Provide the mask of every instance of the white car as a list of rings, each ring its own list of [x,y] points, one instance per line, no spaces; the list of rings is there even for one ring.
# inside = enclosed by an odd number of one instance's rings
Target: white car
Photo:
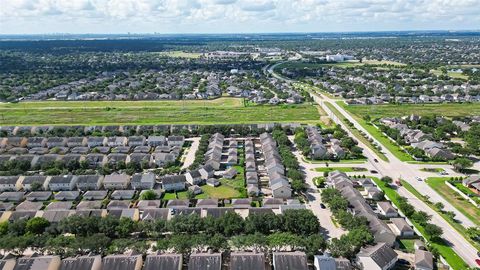
[[[423,179],[419,177],[415,177],[416,180],[419,181],[423,181]]]

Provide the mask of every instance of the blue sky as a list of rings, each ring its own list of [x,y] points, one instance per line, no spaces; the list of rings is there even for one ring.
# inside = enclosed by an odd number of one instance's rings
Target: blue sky
[[[0,0],[0,34],[81,33],[235,33],[274,32],[321,32],[354,31],[412,30],[452,30],[471,29],[476,30],[480,28],[480,0],[297,0]]]

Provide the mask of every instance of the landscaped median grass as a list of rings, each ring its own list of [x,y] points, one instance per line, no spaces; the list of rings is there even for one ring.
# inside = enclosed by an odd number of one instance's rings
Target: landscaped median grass
[[[385,135],[380,130],[370,123],[366,121],[358,115],[351,113],[352,117],[373,137],[386,148],[395,156],[402,161],[414,161],[414,159],[407,153],[397,144],[391,140]],[[346,105],[343,101],[338,101],[337,104],[341,106],[348,112],[351,106]]]
[[[366,138],[362,135],[358,129],[349,126],[349,122],[347,118],[342,115],[331,103],[325,101],[325,105],[343,122],[356,138],[357,138],[369,148],[376,153],[379,158],[385,161],[388,161],[388,158],[380,151]]]
[[[430,242],[431,245],[438,250],[439,253],[447,262],[453,269],[457,270],[469,269],[468,265],[464,262],[462,258],[456,254],[454,250],[442,239],[441,242]],[[372,178],[377,185],[385,194],[398,209],[399,207],[399,202],[398,198],[400,197],[396,190],[391,187],[384,182],[380,181],[378,178],[372,177]],[[411,220],[413,224],[421,233],[425,235],[425,231],[423,227],[419,224]],[[418,194],[419,194],[413,187],[409,186]],[[411,191],[407,188],[411,192]]]
[[[358,167],[321,167],[319,168],[315,168],[315,171],[322,172],[328,172],[337,171],[337,170],[341,172],[363,172],[368,170],[366,168]]]
[[[472,245],[478,250],[480,250],[480,244],[474,241],[469,237],[468,236],[466,228],[461,225],[453,220],[447,215],[446,214],[435,207],[432,202],[431,202],[421,194],[411,185],[405,181],[402,181],[402,186],[406,188],[409,192],[416,196],[419,200],[423,201],[426,204],[432,209],[436,212],[451,226],[459,233]],[[447,197],[445,199],[448,201]],[[440,195],[442,195],[441,192]]]
[[[83,102],[73,101],[50,101],[7,103],[0,103],[0,125],[84,125],[145,124],[231,124],[285,122],[306,123],[320,123],[320,115],[325,113],[316,105],[309,104],[285,105],[245,105],[240,98],[223,97],[218,99],[208,100],[188,100],[180,101],[176,100],[148,101],[87,101]]]
[[[451,178],[445,177],[431,177],[426,180],[426,183],[459,211],[477,225],[480,226],[480,210],[457,193],[449,187],[444,183]]]

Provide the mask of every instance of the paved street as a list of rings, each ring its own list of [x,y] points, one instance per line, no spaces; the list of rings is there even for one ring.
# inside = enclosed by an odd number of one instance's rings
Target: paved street
[[[192,143],[185,156],[181,169],[185,169],[187,168],[194,162],[195,158],[195,153],[197,152],[199,145],[200,137],[196,137],[188,139],[188,141],[192,141]]]
[[[319,220],[321,225],[326,231],[324,232],[328,238],[338,238],[346,232],[342,228],[335,226],[331,218],[332,214],[328,208],[324,209],[320,208],[321,198],[320,193],[316,187],[313,182],[313,178],[318,176],[322,176],[323,173],[313,171],[312,169],[319,166],[305,162],[302,157],[301,153],[297,149],[293,152],[296,157],[305,173],[306,178],[307,190],[307,207],[316,215]],[[289,139],[293,142],[293,137],[289,135]]]
[[[389,176],[395,179],[402,179],[408,182],[418,191],[422,194],[428,196],[433,203],[440,202],[445,206],[444,210],[454,212],[458,221],[467,228],[475,225],[468,218],[456,209],[447,201],[432,189],[423,181],[416,180],[416,177],[425,178],[434,176],[438,176],[438,174],[420,171],[421,168],[430,167],[442,168],[448,172],[450,176],[460,175],[451,170],[451,165],[431,165],[411,164],[401,161],[397,158],[373,137],[372,138],[377,144],[382,146],[382,151],[388,159],[388,162],[379,159],[373,151],[357,139],[358,145],[364,149],[363,153],[367,160],[369,165],[363,165],[370,170],[373,169],[378,172],[379,177],[385,176]],[[432,221],[443,229],[444,233],[443,236],[452,246],[456,253],[472,266],[476,265],[475,260],[477,250],[453,228],[439,215],[429,207],[417,199],[405,189],[401,188],[401,195],[407,197],[412,203],[416,209],[424,211],[432,215]],[[324,102],[328,102],[331,104],[359,130],[369,134],[355,119],[332,99],[320,93],[312,95],[314,99],[331,118],[336,123],[343,127],[353,139],[355,137],[343,123],[334,114]],[[268,67],[267,71],[277,78],[292,82],[292,81],[284,78],[273,72],[274,67],[280,63]],[[360,164],[353,164],[350,166],[357,166]]]

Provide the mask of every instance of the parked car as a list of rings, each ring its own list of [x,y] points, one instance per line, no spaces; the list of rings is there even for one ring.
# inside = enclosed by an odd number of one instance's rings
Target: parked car
[[[376,159],[374,159],[374,162],[378,163],[378,160]]]
[[[419,181],[423,181],[423,179],[419,177],[415,177],[416,180]]]
[[[370,173],[375,174],[377,174],[379,172],[375,170],[370,170]]]
[[[476,264],[480,266],[480,259],[476,259],[475,262],[478,263]]]
[[[320,207],[323,209],[327,208],[326,207],[323,203],[320,203]]]

